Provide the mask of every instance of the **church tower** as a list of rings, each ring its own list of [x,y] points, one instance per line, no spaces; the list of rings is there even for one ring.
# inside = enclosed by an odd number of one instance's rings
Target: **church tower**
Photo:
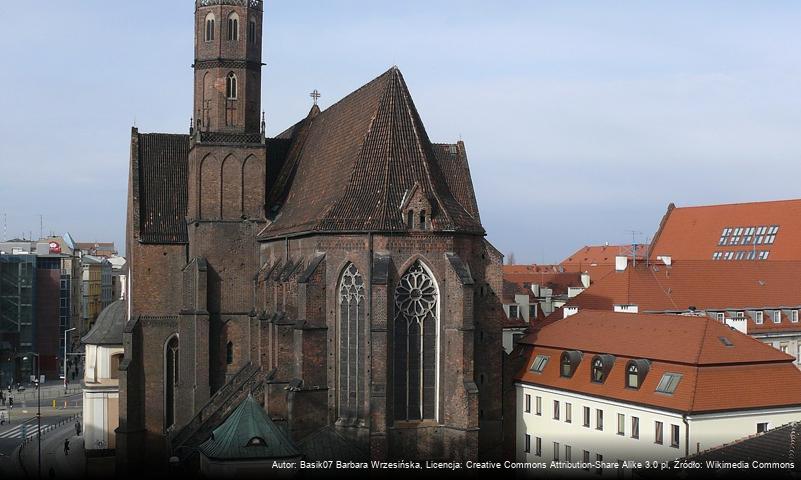
[[[262,48],[262,28],[263,8],[261,0],[197,0],[195,18],[195,85],[194,104],[195,128],[205,132],[260,133],[260,123]]]

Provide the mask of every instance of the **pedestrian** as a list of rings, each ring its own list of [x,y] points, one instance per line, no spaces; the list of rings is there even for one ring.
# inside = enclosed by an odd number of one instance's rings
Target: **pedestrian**
[[[64,454],[69,456],[70,446],[69,438],[65,438],[64,445]]]
[[[75,424],[74,428],[75,427],[76,436],[80,436],[81,434],[81,426],[80,421],[78,421],[76,420]]]

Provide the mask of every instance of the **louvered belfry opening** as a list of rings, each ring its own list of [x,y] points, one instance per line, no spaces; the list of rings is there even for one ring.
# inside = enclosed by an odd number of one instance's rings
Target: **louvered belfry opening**
[[[395,290],[394,299],[394,411],[396,420],[409,421],[436,419],[436,388],[437,378],[436,371],[437,361],[436,357],[438,336],[438,289],[433,278],[426,268],[418,261],[402,276]]]
[[[349,423],[355,422],[363,411],[365,390],[362,380],[365,374],[364,347],[365,301],[365,286],[363,278],[356,266],[351,263],[344,270],[341,276],[338,296],[339,310],[338,326],[339,359],[338,392],[339,414],[340,422]]]

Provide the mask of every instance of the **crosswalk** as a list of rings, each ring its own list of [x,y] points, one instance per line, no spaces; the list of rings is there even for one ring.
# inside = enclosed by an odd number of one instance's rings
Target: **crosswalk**
[[[0,439],[25,438],[29,438],[35,436],[37,433],[37,426],[34,418],[7,430],[0,432]]]

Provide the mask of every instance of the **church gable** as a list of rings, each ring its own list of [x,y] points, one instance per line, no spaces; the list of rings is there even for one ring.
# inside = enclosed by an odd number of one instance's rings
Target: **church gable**
[[[286,133],[294,135],[292,150],[276,185],[286,192],[282,195],[273,192],[274,203],[267,208],[276,213],[274,220],[260,235],[264,240],[289,233],[315,231],[407,231],[409,214],[401,209],[405,194],[416,186],[431,205],[427,212],[432,230],[455,231],[483,234],[476,208],[466,208],[451,192],[450,185],[470,184],[463,201],[469,205],[474,203],[469,173],[465,168],[443,170],[434,146],[430,143],[399,69],[392,69],[323,112],[309,117]],[[465,175],[466,179],[449,181],[445,177],[449,174]]]

